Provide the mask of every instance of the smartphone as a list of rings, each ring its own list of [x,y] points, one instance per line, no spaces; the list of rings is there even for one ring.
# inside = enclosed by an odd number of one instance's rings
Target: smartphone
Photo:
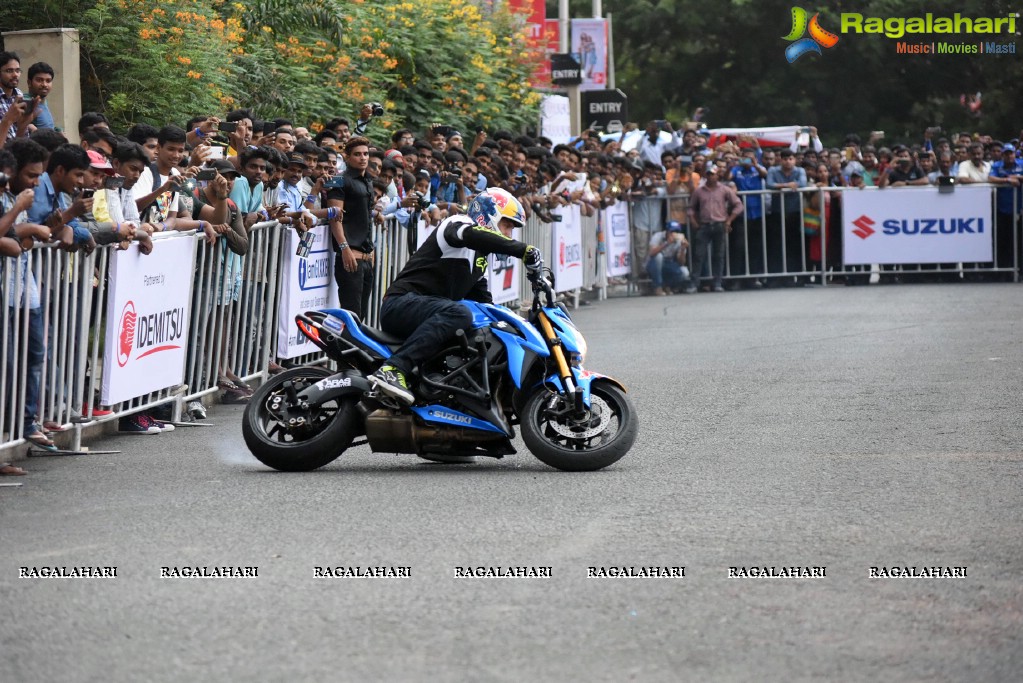
[[[95,190],[91,188],[86,188],[81,191],[80,197],[84,199],[93,198]]]
[[[108,190],[118,190],[122,188],[124,184],[125,177],[117,176],[115,177],[107,177],[104,182],[104,188]]]
[[[344,176],[336,175],[338,176],[331,176],[324,182],[323,187],[325,189],[340,189],[344,188]]]
[[[237,122],[219,122],[218,127],[219,131],[222,132],[229,133],[236,132],[237,128]]]
[[[276,129],[276,125],[272,122],[264,122],[263,127],[263,136],[269,135],[275,133]]]
[[[209,181],[214,180],[217,176],[217,169],[202,169],[196,174],[195,179],[199,181]]]
[[[850,161],[855,160],[855,148],[851,147],[848,147],[844,149],[845,160]]]
[[[667,124],[667,121],[663,119],[659,119],[655,121],[655,122],[659,128],[665,128]]]
[[[221,146],[217,145],[212,145],[210,148],[210,153],[207,159],[212,160],[223,159],[225,152],[224,153],[225,148]]]

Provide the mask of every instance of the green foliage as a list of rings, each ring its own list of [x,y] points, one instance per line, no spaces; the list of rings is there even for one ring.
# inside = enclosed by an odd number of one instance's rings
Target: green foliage
[[[126,127],[138,121],[161,125],[167,122],[169,112],[180,122],[195,114],[220,111],[222,97],[233,89],[233,63],[224,57],[240,37],[231,22],[223,22],[212,7],[187,0],[161,0],[143,3],[136,0],[97,0],[95,6],[83,12],[79,27],[83,57],[88,67],[85,78],[99,107],[119,127]]]
[[[82,36],[84,107],[106,113],[120,128],[141,120],[157,124],[202,113],[221,113],[235,107],[253,107],[260,118],[286,116],[302,122],[322,122],[337,115],[353,118],[363,104],[380,100],[388,113],[369,129],[382,143],[396,127],[424,128],[437,121],[454,125],[520,128],[537,120],[539,96],[527,86],[532,68],[523,53],[522,22],[502,12],[484,13],[468,0],[257,0],[245,3],[220,0],[43,0],[31,6],[2,7],[0,15],[19,28],[46,28],[63,16],[64,25],[78,27]]]
[[[1023,76],[1021,55],[897,55],[894,40],[875,35],[840,34],[839,44],[820,55],[810,54],[789,65],[784,56],[785,37],[791,26],[791,7],[801,6],[812,14],[819,11],[822,27],[838,33],[841,12],[859,12],[866,16],[911,17],[930,12],[936,16],[1004,16],[1015,8],[1005,0],[862,0],[858,2],[804,3],[797,0],[733,0],[709,3],[692,0],[604,0],[604,12],[613,13],[617,85],[630,96],[630,117],[637,121],[665,117],[678,121],[687,118],[698,105],[710,108],[708,123],[713,126],[816,124],[827,143],[838,143],[845,133],[885,129],[888,140],[917,141],[927,126],[940,124],[947,130],[986,131],[1006,139],[1019,135],[1018,84]],[[983,92],[982,114],[978,119],[958,104],[961,94]],[[574,2],[574,16],[588,16],[589,2]],[[978,43],[980,36],[949,37],[948,41]],[[1016,35],[1001,40],[1017,40],[1017,51],[1023,51]],[[908,42],[922,42],[920,37],[907,36]]]

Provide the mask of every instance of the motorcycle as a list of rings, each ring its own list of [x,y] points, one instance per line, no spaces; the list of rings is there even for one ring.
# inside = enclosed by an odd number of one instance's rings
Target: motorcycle
[[[607,467],[627,454],[639,432],[637,414],[624,386],[615,379],[582,368],[587,346],[563,304],[556,303],[549,270],[541,268],[528,276],[534,297],[526,319],[499,305],[462,301],[472,312],[474,322],[468,331],[459,330],[449,346],[415,369],[409,378],[416,399],[410,407],[378,391],[368,377],[405,341],[363,324],[354,313],[339,308],[310,311],[295,316],[299,330],[322,350],[338,369],[337,373],[320,366],[302,366],[272,377],[255,392],[244,411],[243,426],[244,441],[257,460],[280,471],[310,471],[328,464],[349,449],[368,443],[373,452],[406,453],[441,462],[472,462],[479,456],[498,458],[513,454],[514,425],[520,426],[523,442],[532,454],[547,465],[565,471],[590,471]]]

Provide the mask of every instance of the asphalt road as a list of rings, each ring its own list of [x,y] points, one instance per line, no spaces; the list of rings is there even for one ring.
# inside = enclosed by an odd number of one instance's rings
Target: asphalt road
[[[209,417],[217,425],[150,437],[113,437],[91,446],[121,448],[122,454],[32,460],[22,489],[0,488],[0,681],[564,681],[787,680],[1012,681],[1023,677],[1023,507],[1021,503],[1021,397],[1023,289],[1012,285],[936,285],[813,289],[612,300],[579,310],[575,319],[590,343],[589,367],[619,377],[631,390],[643,424],[632,453],[606,471],[574,475],[550,470],[526,453],[470,466],[432,465],[411,456],[373,455],[365,447],[312,474],[270,472],[248,456],[240,437],[240,407],[218,407]],[[19,566],[117,566],[117,579],[18,578]],[[258,566],[258,578],[159,578],[160,566]],[[588,566],[685,566],[684,578],[587,578]],[[411,578],[314,578],[314,566],[410,566]],[[826,566],[824,578],[727,578],[731,566]],[[459,566],[551,566],[552,578],[454,578]],[[868,578],[872,566],[966,567],[966,578]]]

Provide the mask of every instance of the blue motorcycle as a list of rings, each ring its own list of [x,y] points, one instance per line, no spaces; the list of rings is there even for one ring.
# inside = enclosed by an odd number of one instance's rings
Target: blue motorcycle
[[[257,390],[244,411],[243,432],[248,449],[263,463],[280,471],[307,471],[322,467],[353,447],[368,443],[373,452],[415,454],[423,458],[445,462],[466,462],[481,456],[499,458],[516,452],[512,444],[517,424],[527,449],[545,464],[564,471],[589,471],[604,468],[621,459],[633,445],[639,427],[634,407],[621,382],[583,368],[587,345],[562,304],[556,302],[547,269],[529,275],[534,297],[526,320],[503,306],[462,301],[474,314],[471,329],[458,332],[450,345],[412,372],[410,379],[416,401],[409,407],[375,390],[368,378],[403,340],[362,324],[356,315],[342,308],[312,311],[295,316],[299,331],[324,351],[338,372],[315,365],[292,369],[271,378]]]

